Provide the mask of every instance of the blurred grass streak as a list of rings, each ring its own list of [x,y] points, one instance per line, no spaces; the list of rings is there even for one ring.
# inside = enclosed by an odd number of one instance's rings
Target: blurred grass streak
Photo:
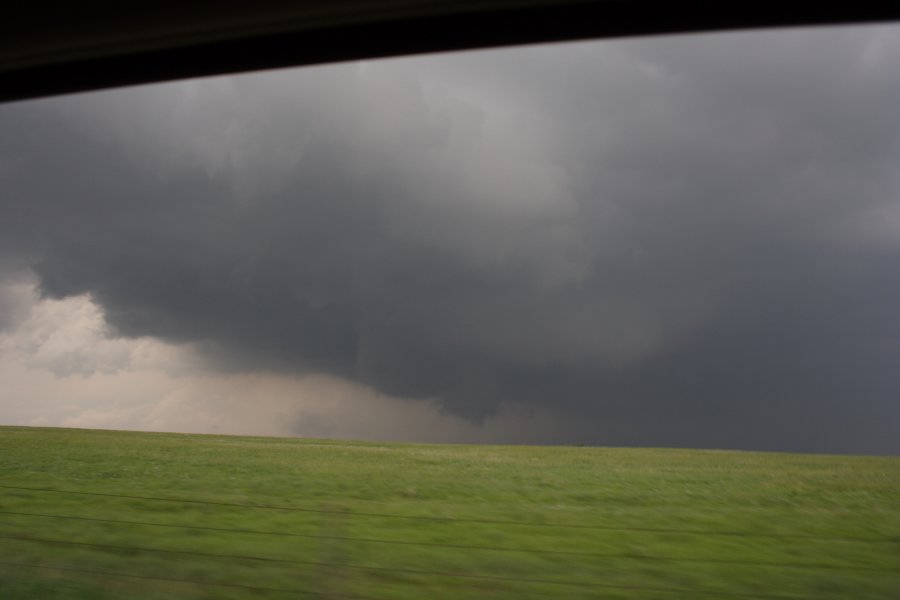
[[[65,567],[75,571],[0,565],[0,599],[291,597],[289,590],[380,599],[565,597],[570,598],[654,598],[727,597],[896,599],[900,594],[900,463],[898,458],[618,448],[422,445],[8,427],[0,429],[0,485],[90,492],[99,496],[0,488],[0,562]],[[29,517],[14,512],[106,519],[102,521]],[[230,529],[292,533],[307,537],[242,533]],[[99,576],[101,572],[129,574],[146,580]],[[747,533],[729,536],[660,530]],[[115,521],[181,525],[166,528]],[[292,511],[236,506],[262,504]],[[357,514],[427,517],[422,520]]]

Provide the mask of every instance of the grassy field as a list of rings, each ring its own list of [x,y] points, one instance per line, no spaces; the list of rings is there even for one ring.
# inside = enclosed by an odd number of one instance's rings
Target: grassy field
[[[423,445],[7,427],[0,429],[0,597],[4,599],[321,598],[401,599],[530,598],[719,598],[900,599],[900,459],[713,451],[556,447]]]

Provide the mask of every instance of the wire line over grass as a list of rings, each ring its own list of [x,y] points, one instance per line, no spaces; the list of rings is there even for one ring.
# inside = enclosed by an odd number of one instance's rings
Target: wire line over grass
[[[326,566],[377,571],[448,576],[453,577],[472,577],[497,579],[497,576],[485,576],[474,574],[458,574],[351,564],[255,556],[214,553],[186,550],[165,549],[139,546],[127,546],[19,536],[8,536],[0,535],[0,539],[49,544],[70,545],[103,549],[177,554],[237,560],[244,560],[312,566]],[[718,559],[686,558],[607,553],[573,553],[583,556],[597,558],[684,562],[694,562],[716,564],[720,563],[753,566],[764,566],[796,568],[810,568],[843,571],[857,571],[894,572],[891,568],[804,563],[784,563]],[[474,548],[486,550],[515,551],[534,553],[544,553],[539,550],[516,549],[475,546]],[[339,538],[345,541],[350,540],[356,541],[356,538]],[[540,583],[564,583],[553,581],[543,581]],[[410,545],[425,545],[415,542],[409,542]],[[429,544],[443,547],[447,544]],[[472,549],[470,545],[461,548]],[[460,546],[449,545],[455,548]]]
[[[254,591],[289,593],[298,593],[308,595],[324,596],[349,600],[381,600],[374,598],[294,589],[272,588],[240,584],[158,577],[103,571],[86,570],[52,565],[46,565],[0,561],[0,565],[55,570],[110,577],[118,577],[180,583],[196,585],[205,585],[238,588]],[[707,596],[747,598],[765,600],[802,600],[801,596],[772,595],[734,592],[702,591],[692,589],[662,588],[594,583],[581,585],[573,582],[567,585],[579,585],[593,589],[597,588],[636,591],[657,593],[688,594]],[[523,583],[560,583],[511,578],[507,581],[515,581]],[[525,592],[530,595],[534,592]]]
[[[405,540],[389,540],[374,538],[365,538],[292,532],[230,528],[137,521],[68,515],[62,515],[0,510],[0,514],[45,518],[63,519],[145,526],[211,531],[242,534],[265,535],[314,539],[324,539],[357,542],[455,548],[466,549],[508,551],[559,554],[580,554],[580,553],[556,550],[542,550],[516,549],[501,547],[450,544],[438,542],[420,542]],[[880,543],[897,544],[896,540],[866,540],[872,543]],[[584,553],[583,556],[591,556],[591,553]],[[713,535],[717,532],[710,532],[709,535]],[[778,564],[783,567],[783,562]],[[821,538],[828,540],[832,538]],[[666,533],[676,533],[670,531]],[[697,534],[701,532],[691,532]]]
[[[890,539],[848,536],[828,536],[808,534],[784,534],[760,532],[732,531],[712,531],[693,529],[632,527],[599,525],[531,522],[525,521],[446,517],[419,515],[402,515],[386,513],[361,512],[330,509],[317,509],[301,507],[290,507],[209,501],[196,499],[157,497],[43,488],[25,487],[0,484],[0,488],[24,491],[82,495],[142,500],[186,503],[241,508],[344,515],[350,516],[405,519],[457,523],[474,523],[479,524],[582,529],[612,531],[674,534],[747,537],[852,542],[900,544],[900,539]]]

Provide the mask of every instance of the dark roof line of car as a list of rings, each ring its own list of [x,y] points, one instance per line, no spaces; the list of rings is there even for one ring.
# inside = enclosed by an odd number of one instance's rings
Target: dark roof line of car
[[[706,3],[653,0],[331,0],[237,2],[233,0],[185,0],[122,4],[105,1],[69,3],[49,9],[44,3],[17,3],[7,9],[0,25],[0,102],[125,85],[272,68],[419,53],[553,41],[784,26],[874,22],[900,19],[900,5],[873,2],[793,4],[784,2]]]

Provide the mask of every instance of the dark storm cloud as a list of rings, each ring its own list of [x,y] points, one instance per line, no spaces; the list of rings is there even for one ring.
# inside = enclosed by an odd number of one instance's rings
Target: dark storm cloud
[[[881,27],[649,39],[425,58],[204,81],[5,106],[0,110],[3,254],[31,267],[51,297],[90,292],[118,333],[200,343],[224,369],[325,372],[357,380],[393,395],[439,399],[450,412],[478,419],[505,403],[547,407],[580,418],[579,431],[554,431],[555,439],[605,443],[708,446],[823,451],[898,452],[900,324],[900,201],[899,32]]]

